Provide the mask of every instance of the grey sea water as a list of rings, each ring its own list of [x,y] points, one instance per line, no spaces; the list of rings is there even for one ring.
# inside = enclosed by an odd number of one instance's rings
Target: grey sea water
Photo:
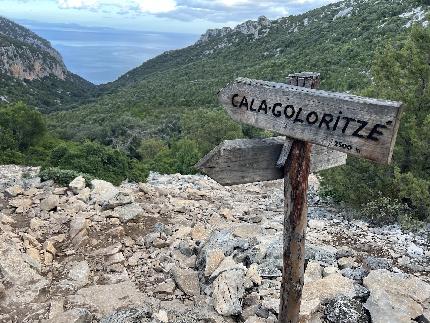
[[[87,27],[76,25],[49,24],[26,21],[21,21],[22,24],[40,36],[50,41],[53,46],[60,52],[68,69],[74,73],[96,84],[106,83],[114,80],[128,71],[140,65],[145,61],[169,50],[182,48],[192,44],[198,39],[199,35],[193,34],[154,32],[136,31],[97,27]]]

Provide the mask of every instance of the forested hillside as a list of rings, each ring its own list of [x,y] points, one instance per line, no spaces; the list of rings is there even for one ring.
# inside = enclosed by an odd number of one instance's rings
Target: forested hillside
[[[23,101],[35,107],[42,112],[47,112],[64,109],[78,104],[91,97],[95,88],[91,83],[68,71],[60,55],[51,45],[48,41],[40,37],[29,30],[5,18],[0,17],[0,103]]]
[[[316,71],[322,74],[321,88],[403,101],[406,107],[392,165],[384,167],[350,158],[347,165],[324,174],[323,188],[328,196],[364,210],[366,215],[376,222],[390,223],[400,221],[407,226],[415,226],[417,220],[428,221],[430,213],[430,169],[428,165],[430,146],[430,56],[429,1],[425,0],[346,0],[313,10],[302,15],[285,17],[274,21],[262,17],[255,21],[248,21],[232,29],[208,30],[195,45],[183,49],[167,52],[147,62],[111,83],[84,91],[82,95],[76,92],[77,99],[55,105],[43,105],[40,101],[51,96],[31,93],[38,83],[44,91],[56,90],[61,79],[54,75],[55,82],[31,81],[31,91],[23,90],[23,100],[42,111],[56,111],[46,116],[30,113],[31,108],[18,104],[9,104],[0,109],[0,126],[8,130],[1,133],[5,153],[0,158],[1,163],[41,165],[45,168],[56,167],[45,171],[45,176],[64,183],[79,172],[118,183],[124,179],[140,181],[145,179],[149,171],[195,173],[193,165],[205,154],[224,139],[268,136],[272,134],[233,122],[221,109],[216,99],[216,94],[220,88],[238,76],[283,82],[289,73],[301,71]],[[16,128],[21,124],[38,125],[31,141]],[[10,87],[19,95],[13,83],[2,77],[7,87],[0,86],[0,90]],[[15,77],[14,82],[22,82],[27,82]],[[87,102],[77,106],[73,102]]]

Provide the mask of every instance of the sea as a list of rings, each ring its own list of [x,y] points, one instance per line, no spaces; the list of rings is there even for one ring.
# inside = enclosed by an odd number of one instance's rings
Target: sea
[[[23,25],[42,37],[50,41],[53,47],[60,52],[68,69],[72,72],[95,84],[101,84],[113,81],[128,71],[139,66],[144,62],[166,51],[185,47],[194,44],[200,36],[196,34],[136,31],[99,27],[89,27],[72,24],[55,24],[27,21],[18,21]]]

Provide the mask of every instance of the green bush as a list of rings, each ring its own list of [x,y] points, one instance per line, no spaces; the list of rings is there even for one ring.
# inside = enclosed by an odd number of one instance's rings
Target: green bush
[[[384,196],[381,196],[376,199],[365,204],[362,209],[362,213],[365,217],[369,221],[374,224],[380,225],[384,225],[393,224],[399,221],[400,218],[403,218],[410,215],[410,210],[407,205],[401,203],[397,200],[392,199]]]
[[[40,171],[39,175],[42,181],[52,180],[56,183],[63,186],[67,186],[72,180],[79,176],[84,176],[86,183],[88,186],[93,179],[93,177],[87,174],[80,173],[76,171],[72,170],[68,170],[62,169],[55,167],[50,167]]]

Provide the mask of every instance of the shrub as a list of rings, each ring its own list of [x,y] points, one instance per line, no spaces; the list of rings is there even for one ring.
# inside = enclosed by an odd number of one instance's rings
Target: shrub
[[[52,180],[56,183],[63,186],[67,186],[72,180],[79,176],[83,176],[85,179],[88,186],[94,178],[92,176],[72,170],[67,170],[56,167],[50,167],[40,171],[39,175],[42,181]]]
[[[386,225],[393,224],[399,221],[400,218],[405,218],[409,216],[410,210],[407,205],[401,203],[397,200],[389,198],[390,197],[381,196],[376,199],[364,205],[362,213],[371,223],[379,225]]]

